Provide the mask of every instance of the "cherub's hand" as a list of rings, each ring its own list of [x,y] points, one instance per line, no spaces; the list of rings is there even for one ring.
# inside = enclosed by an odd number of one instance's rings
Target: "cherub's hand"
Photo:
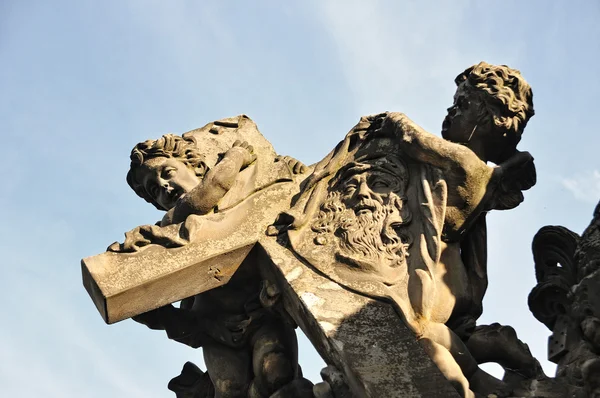
[[[139,251],[142,247],[146,246],[152,243],[150,239],[144,233],[144,229],[151,229],[151,226],[139,226],[128,232],[125,235],[125,240],[123,243],[115,242],[108,247],[107,251],[111,252],[122,253],[128,253],[135,252]]]
[[[301,174],[305,173],[308,169],[303,163],[296,159],[292,157],[288,156],[283,156],[279,155],[275,158],[275,162],[277,162],[282,161],[286,163],[294,175],[295,174]]]
[[[257,157],[254,153],[254,148],[245,141],[236,140],[233,145],[231,149],[227,151],[227,154],[234,153],[241,157],[242,161],[242,165],[240,169],[243,169],[248,166],[255,161]]]
[[[532,155],[528,152],[518,152],[494,169],[494,176],[499,182],[499,188],[496,192],[491,208],[498,210],[505,210],[517,207],[524,199],[522,191],[529,189],[536,183],[536,171]]]
[[[167,305],[132,317],[133,320],[146,326],[151,329],[156,330],[161,330],[165,329],[168,318],[166,314],[168,311],[172,310],[172,305]]]
[[[529,152],[517,152],[507,160],[499,166],[502,170],[502,183],[505,190],[526,190],[532,187],[536,182],[536,172],[534,163],[534,159]]]

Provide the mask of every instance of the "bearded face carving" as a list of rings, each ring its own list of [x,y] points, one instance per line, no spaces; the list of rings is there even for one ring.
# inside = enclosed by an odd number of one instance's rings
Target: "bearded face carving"
[[[328,195],[312,225],[312,230],[317,233],[315,244],[336,244],[336,259],[358,271],[368,272],[387,284],[396,284],[406,275],[406,260],[409,241],[406,226],[410,221],[410,214],[405,204],[405,191],[407,184],[408,174],[404,165],[396,159],[380,158],[374,160],[352,163],[338,172],[330,184]]]

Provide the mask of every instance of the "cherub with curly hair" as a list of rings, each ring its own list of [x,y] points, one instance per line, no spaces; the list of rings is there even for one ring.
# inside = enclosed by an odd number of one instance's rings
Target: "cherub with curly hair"
[[[211,168],[205,163],[192,136],[185,138],[171,134],[167,134],[156,140],[150,140],[137,144],[131,152],[131,163],[127,178],[127,182],[136,194],[159,209],[167,212],[162,224],[181,222],[190,214],[206,214],[213,209],[232,186],[240,171],[249,165],[256,159],[251,146],[244,142],[236,141],[217,164]]]
[[[536,176],[533,159],[529,153],[516,150],[529,119],[534,115],[532,90],[519,71],[504,65],[491,65],[483,61],[468,68],[455,78],[457,88],[454,100],[442,125],[442,135],[445,139],[469,147],[483,162],[492,162],[501,166],[496,169],[503,172],[502,181],[485,210],[514,208],[523,201],[522,190],[528,189],[535,184]],[[512,327],[495,324],[476,327],[476,321],[483,312],[482,301],[488,285],[487,270],[487,238],[486,213],[484,212],[473,221],[461,240],[461,256],[469,278],[470,298],[456,307],[448,325],[467,342],[467,347],[478,362],[497,362],[511,373],[533,378],[541,373],[540,364],[531,355],[526,345],[519,341]]]
[[[202,346],[210,381],[204,377],[191,389],[196,392],[214,389],[216,397],[242,397],[265,398],[299,377],[296,336],[293,327],[276,312],[263,307],[261,296],[267,290],[251,260],[243,263],[226,285],[182,300],[180,308],[169,305],[133,317],[134,320],[156,330],[164,330],[170,338],[194,348]],[[232,187],[241,171],[256,160],[253,147],[246,142],[236,141],[213,166],[207,164],[192,135],[179,136],[167,134],[155,140],[147,140],[136,145],[131,152],[131,165],[126,180],[136,194],[159,209],[168,211],[160,224],[164,226],[182,222],[191,214],[204,215],[214,211],[219,202]],[[292,172],[301,173],[307,169],[302,163],[290,157],[277,157],[287,164]],[[119,250],[135,249],[140,243],[133,238],[138,235],[129,233],[132,237],[130,246],[119,245]],[[188,390],[174,383],[174,387],[182,393]]]
[[[482,62],[470,67],[456,77],[455,81],[457,89],[454,99],[454,104],[448,109],[448,113],[442,125],[442,136],[447,140],[465,145],[471,149],[483,160],[499,164],[507,160],[516,153],[516,147],[529,120],[534,114],[532,90],[519,71],[504,65],[499,66]]]

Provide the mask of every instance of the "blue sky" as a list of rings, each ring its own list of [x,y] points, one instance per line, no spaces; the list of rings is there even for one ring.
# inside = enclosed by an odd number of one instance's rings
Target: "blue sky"
[[[600,193],[599,139],[596,119],[600,105],[600,81],[596,72],[600,57],[600,3],[593,1],[464,1],[291,1],[287,2],[181,1],[4,1],[0,3],[0,136],[2,140],[0,204],[5,209],[0,234],[1,263],[0,396],[91,397],[168,397],[167,383],[188,359],[202,365],[201,353],[168,340],[165,335],[129,321],[106,326],[81,285],[79,259],[100,252],[134,226],[156,221],[162,216],[130,190],[125,181],[130,150],[137,142],[169,132],[182,133],[216,119],[244,113],[252,117],[279,153],[293,156],[308,164],[321,159],[363,115],[388,110],[404,112],[430,132],[438,134],[454,92],[453,78],[463,69],[482,60],[518,67],[534,89],[535,114],[519,147],[534,154],[539,180],[518,209],[488,216],[490,286],[484,304],[483,322],[511,323],[550,373],[554,367],[545,360],[547,330],[527,310],[527,295],[535,283],[530,245],[534,233],[545,224],[564,225],[579,233],[587,226]],[[317,382],[321,361],[304,340],[299,353],[306,376]]]

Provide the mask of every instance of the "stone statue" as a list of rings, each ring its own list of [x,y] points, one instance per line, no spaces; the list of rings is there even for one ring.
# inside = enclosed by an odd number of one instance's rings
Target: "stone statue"
[[[316,166],[313,175],[306,181],[302,195],[293,209],[284,218],[293,219],[288,233],[293,249],[313,266],[337,282],[360,293],[392,301],[446,377],[454,383],[463,396],[473,396],[468,384],[486,383],[491,392],[503,386],[480,369],[460,338],[445,324],[459,305],[470,300],[471,294],[467,271],[461,259],[460,239],[466,231],[503,191],[503,186],[512,186],[510,180],[515,168],[519,169],[532,159],[528,156],[522,156],[495,167],[488,166],[469,148],[432,135],[422,130],[403,114],[387,113],[363,118],[329,156]]]
[[[461,256],[469,272],[469,283],[472,290],[471,299],[456,311],[464,319],[456,320],[459,325],[455,330],[462,328],[461,334],[468,335],[475,326],[475,320],[482,314],[482,302],[487,286],[487,250],[485,212],[494,209],[507,209],[515,207],[523,200],[522,190],[527,190],[536,183],[535,167],[531,155],[526,152],[519,152],[516,147],[530,118],[534,115],[531,88],[517,70],[504,66],[496,66],[482,62],[467,69],[455,79],[457,89],[454,100],[442,125],[442,135],[445,139],[469,147],[483,162],[492,162],[498,165],[509,161],[521,164],[522,168],[506,167],[512,174],[501,187],[501,194],[497,193],[461,239]]]
[[[306,165],[288,156],[276,156],[269,144],[258,132],[253,122],[245,116],[239,116],[242,123],[217,121],[209,124],[200,129],[185,133],[182,138],[168,133],[157,140],[150,140],[137,144],[131,154],[131,166],[127,176],[127,182],[137,195],[166,213],[162,221],[156,226],[165,227],[183,223],[191,215],[202,215],[219,213],[234,207],[253,194],[281,181],[292,180],[288,173],[302,174],[307,171]],[[115,243],[108,248],[111,252],[132,252],[149,244],[159,244],[165,247],[183,246],[193,239],[194,221],[200,221],[197,217],[176,229],[172,228],[158,228],[154,226],[140,226],[127,233],[123,244]],[[228,134],[218,133],[215,139],[215,130],[221,123],[235,131]],[[253,146],[239,138],[246,138],[258,142]],[[253,153],[256,146],[259,150],[260,159],[257,164],[257,155]],[[242,129],[247,137],[239,134]],[[230,218],[229,223],[236,221]]]
[[[532,90],[519,71],[503,65],[498,66],[482,62],[467,69],[455,79],[457,89],[454,99],[442,126],[442,135],[445,139],[468,147],[483,161],[502,165],[511,174],[509,178],[505,178],[498,191],[461,239],[461,257],[467,270],[470,292],[470,297],[466,301],[458,302],[448,325],[466,341],[469,349],[479,363],[498,362],[508,373],[530,378],[543,375],[540,365],[531,355],[527,346],[517,339],[515,331],[509,326],[492,325],[475,327],[476,320],[483,311],[482,302],[487,286],[487,252],[486,211],[495,209],[502,210],[516,207],[523,199],[522,191],[530,188],[536,183],[536,174],[533,159],[529,153],[518,151],[516,147],[530,118],[534,115]],[[516,168],[512,164],[521,165]]]
[[[202,346],[204,358],[216,397],[268,397],[298,377],[297,344],[294,327],[276,312],[264,307],[264,300],[268,294],[255,265],[250,261],[245,261],[226,285],[183,300],[180,308],[170,305],[133,317],[137,321],[152,329],[165,330],[170,338],[194,348]],[[223,198],[230,190],[241,172],[256,160],[253,147],[246,142],[236,141],[214,165],[207,165],[197,146],[204,145],[189,136],[185,138],[169,134],[155,140],[148,140],[135,146],[131,154],[131,166],[126,180],[136,193],[159,209],[167,211],[161,223],[161,227],[183,222],[191,214],[202,215],[214,212]],[[124,251],[137,250],[141,245],[165,241],[148,232],[141,241],[139,231],[145,227],[139,227],[127,234],[126,242],[113,249]],[[306,167],[293,158],[284,157],[291,171],[303,172]],[[195,374],[184,367],[184,373],[171,383],[176,389],[185,374]],[[191,390],[208,389],[205,381]],[[151,227],[147,231],[160,231]]]
[[[538,284],[530,296],[530,308],[553,332],[549,354],[559,365],[556,379],[548,378],[513,328],[497,324],[476,326],[488,282],[486,212],[516,208],[537,179],[532,155],[516,148],[533,113],[532,90],[517,70],[483,62],[466,69],[456,79],[457,91],[442,127],[442,138],[426,132],[402,113],[384,113],[364,117],[323,160],[310,168],[290,157],[278,156],[247,116],[223,119],[179,136],[168,135],[138,144],[133,150],[127,181],[136,194],[166,213],[158,224],[140,226],[126,233],[125,242],[111,245],[107,252],[82,260],[83,283],[107,324],[130,318],[191,347],[203,347],[207,373],[188,362],[168,386],[180,398],[228,397],[323,398],[410,396],[533,396],[599,396],[600,313],[596,291],[598,275],[598,216],[582,237],[556,226],[539,232],[534,243]],[[300,375],[295,326],[299,325],[328,364],[322,374],[325,381],[314,386]],[[501,381],[478,367],[486,362],[498,362],[506,371]]]

